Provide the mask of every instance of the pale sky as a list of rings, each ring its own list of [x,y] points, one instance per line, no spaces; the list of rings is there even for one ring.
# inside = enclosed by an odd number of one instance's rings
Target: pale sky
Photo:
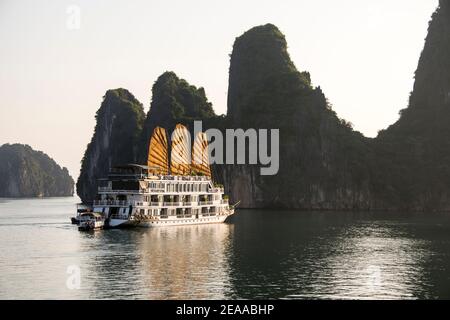
[[[226,113],[229,59],[234,39],[253,26],[269,23],[276,24],[286,37],[291,57],[300,71],[310,71],[314,86],[321,86],[339,116],[353,123],[355,128],[370,137],[397,120],[399,110],[407,106],[408,97],[413,85],[413,78],[431,15],[438,4],[438,0],[280,0],[223,1],[203,0],[156,1],[72,0],[0,0],[0,143],[24,143],[47,153],[61,165],[67,167],[74,178],[78,177],[81,159],[93,132],[96,112],[107,89],[122,87],[128,89],[143,103],[147,113],[150,104],[152,84],[161,73],[167,70],[173,71],[193,85],[204,87],[217,114]],[[80,10],[80,29],[70,28],[68,9],[75,4]]]

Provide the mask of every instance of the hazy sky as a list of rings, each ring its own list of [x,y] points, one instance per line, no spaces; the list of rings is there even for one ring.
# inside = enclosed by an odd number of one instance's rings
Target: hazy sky
[[[74,178],[78,176],[81,158],[93,132],[96,113],[106,89],[124,87],[131,91],[144,105],[147,112],[150,104],[152,84],[163,71],[171,70],[195,86],[203,86],[217,113],[226,113],[226,105],[229,59],[234,39],[253,26],[269,23],[276,24],[286,36],[291,57],[299,70],[309,70],[315,86],[321,86],[339,116],[353,123],[355,128],[368,136],[375,136],[379,130],[393,123],[398,117],[398,111],[406,106],[419,56],[423,46],[429,20],[439,0],[314,0],[268,1],[262,0],[192,1],[112,1],[0,0],[0,144],[17,142],[29,144],[34,148],[46,152],[61,165],[68,167]],[[66,11],[74,5],[80,9],[80,28],[76,29],[70,14]]]

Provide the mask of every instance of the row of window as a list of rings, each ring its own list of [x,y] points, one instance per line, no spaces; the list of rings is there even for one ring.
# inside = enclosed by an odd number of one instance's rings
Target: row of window
[[[159,215],[164,216],[187,215],[196,215],[200,213],[203,214],[212,213],[216,213],[216,212],[220,213],[224,210],[223,209],[222,207],[213,207],[209,208],[200,208],[202,209],[197,208],[191,209],[192,208],[183,209],[179,208],[175,209],[140,209],[138,214],[142,215],[159,216]]]
[[[202,184],[194,183],[170,183],[154,182],[150,182],[149,184],[149,188],[152,189],[158,189],[165,190],[165,192],[207,192],[208,188],[208,183],[200,183]]]
[[[144,196],[144,202],[195,202],[199,201],[203,202],[205,201],[220,200],[221,196],[217,194],[213,196],[211,195],[202,195],[198,196],[196,195],[174,196],[164,195],[166,196],[160,195]]]
[[[196,220],[188,220],[182,221],[188,223],[192,222],[205,221],[212,221],[209,219],[200,219]],[[156,221],[151,223],[160,224],[172,223],[174,222],[166,221]]]

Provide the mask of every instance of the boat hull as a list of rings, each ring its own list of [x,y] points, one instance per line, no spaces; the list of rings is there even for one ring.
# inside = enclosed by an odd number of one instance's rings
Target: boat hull
[[[71,223],[75,225],[78,225],[79,224],[79,220],[75,217],[71,217]]]
[[[123,219],[110,219],[108,226],[111,228],[139,227],[144,227],[149,228],[170,226],[189,225],[207,224],[218,223],[223,223],[231,214],[226,215],[220,215],[204,217],[192,218],[179,218],[173,217],[165,219],[131,219],[127,220]]]
[[[214,223],[222,223],[229,217],[225,215],[220,216],[204,217],[197,218],[199,219],[194,218],[182,219],[184,218],[170,219],[165,219],[145,221],[139,223],[138,226],[151,228],[156,227],[174,226],[183,225],[211,224]]]
[[[78,229],[80,231],[91,231],[100,230],[104,229],[104,225],[103,220],[102,222],[88,223],[84,222],[79,224]]]

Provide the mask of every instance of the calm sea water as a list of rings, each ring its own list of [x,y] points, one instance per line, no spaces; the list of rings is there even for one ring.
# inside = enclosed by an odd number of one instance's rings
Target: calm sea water
[[[18,200],[0,199],[0,299],[172,299],[273,298],[297,299],[308,298],[331,299],[424,299],[450,298],[450,215],[380,213],[268,211],[258,210],[239,210],[234,218],[225,224],[100,231],[89,233],[81,233],[69,221],[75,210],[76,198],[51,198]],[[67,288],[69,266],[77,266],[80,271],[80,289]]]

